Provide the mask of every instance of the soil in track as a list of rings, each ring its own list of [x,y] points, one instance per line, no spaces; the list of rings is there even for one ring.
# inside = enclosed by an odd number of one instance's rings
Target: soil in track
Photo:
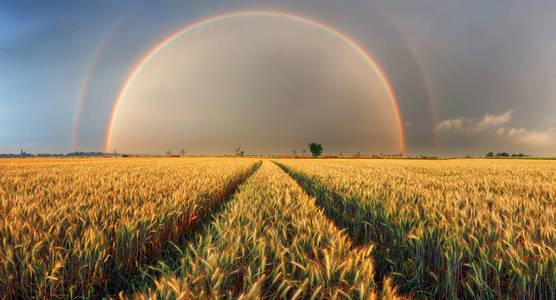
[[[367,299],[377,296],[371,255],[372,247],[354,247],[349,238],[332,223],[314,203],[315,199],[307,195],[294,180],[273,163],[265,160],[259,169],[241,185],[230,201],[225,202],[223,209],[193,241],[182,246],[179,269],[170,271],[155,281],[155,285],[134,296],[141,297],[199,299],[214,298],[309,298],[324,299],[349,297]],[[392,290],[386,289],[380,294],[387,298],[394,298]]]

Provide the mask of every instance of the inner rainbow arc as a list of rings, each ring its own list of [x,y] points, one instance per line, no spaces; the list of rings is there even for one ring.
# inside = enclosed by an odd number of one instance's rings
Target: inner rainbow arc
[[[105,152],[109,152],[114,123],[119,107],[129,88],[137,75],[148,61],[167,45],[184,33],[210,23],[230,18],[246,16],[268,16],[281,17],[289,19],[314,26],[330,33],[345,42],[357,52],[372,68],[376,73],[384,86],[391,101],[400,133],[401,145],[401,153],[405,154],[405,139],[403,125],[397,100],[390,84],[386,78],[383,71],[378,65],[364,49],[348,36],[333,28],[323,23],[304,17],[278,11],[242,11],[240,12],[233,12],[204,19],[187,26],[171,35],[159,43],[141,59],[139,64],[133,70],[120,91],[114,104],[108,125],[105,142]]]

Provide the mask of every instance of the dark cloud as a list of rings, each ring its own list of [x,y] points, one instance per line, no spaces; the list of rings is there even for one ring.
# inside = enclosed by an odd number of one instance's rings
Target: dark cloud
[[[461,121],[466,129],[442,131],[438,150],[441,155],[480,153],[487,148],[507,148],[522,152],[556,154],[556,146],[548,143],[553,137],[556,85],[556,72],[554,30],[556,26],[556,2],[547,0],[531,2],[511,0],[505,2],[424,0],[420,1],[359,0],[341,1],[326,0],[292,1],[265,0],[261,1],[175,1],[169,2],[127,1],[0,1],[0,143],[0,147],[33,146],[42,151],[70,151],[76,101],[83,79],[98,48],[117,23],[134,11],[133,15],[109,44],[95,69],[86,98],[79,135],[80,150],[100,150],[103,146],[107,123],[114,100],[125,79],[142,56],[165,36],[200,19],[228,12],[249,9],[273,9],[306,16],[323,22],[347,34],[375,58],[387,76],[399,101],[410,154],[434,153],[431,129],[436,127],[427,102],[426,81],[429,85],[438,121]],[[324,56],[340,65],[344,62],[327,51],[336,47],[321,44],[319,51],[304,53],[308,47],[298,47],[285,41],[256,54],[244,49],[252,59],[238,61],[246,64],[234,71],[238,75],[232,81],[215,71],[232,68],[222,57],[214,60],[199,56],[197,63],[205,64],[207,69],[195,66],[197,76],[181,80],[208,96],[215,95],[214,89],[227,90],[230,96],[228,103],[219,98],[196,100],[197,113],[186,120],[199,120],[191,128],[204,129],[211,138],[202,151],[226,152],[238,140],[265,140],[264,144],[273,149],[279,148],[281,141],[298,148],[304,145],[306,140],[321,133],[331,151],[349,151],[344,149],[376,149],[383,139],[376,121],[382,116],[361,99],[370,96],[357,77],[360,71],[347,68],[358,64],[347,60],[341,72],[331,72],[332,63],[320,63]],[[167,91],[152,89],[143,95],[167,103],[181,92],[182,86],[166,84]],[[480,132],[476,128],[485,115],[499,116],[512,109],[510,121]],[[242,54],[230,47],[234,42],[231,36],[220,35],[218,40],[227,47],[231,61]],[[327,130],[312,131],[305,120],[310,120]],[[202,134],[196,141],[193,132],[189,137],[193,144],[203,144]],[[315,98],[326,113],[315,114]],[[223,116],[210,109],[211,105],[230,113]],[[189,132],[177,125],[174,136]],[[233,99],[247,93],[251,96],[243,99]],[[177,111],[175,119],[188,112]],[[254,78],[241,73],[260,74]],[[170,142],[159,148],[173,147]],[[243,83],[240,78],[252,78]],[[259,128],[261,121],[268,125]],[[381,90],[372,84],[371,89]],[[291,122],[281,122],[290,117]]]
[[[431,87],[437,113],[440,120],[457,118],[461,116],[480,116],[486,113],[510,107],[515,111],[513,121],[515,127],[549,129],[546,124],[556,110],[556,103],[553,96],[556,92],[556,88],[553,83],[556,78],[556,63],[551,58],[556,48],[554,37],[556,3],[552,1],[525,2],[521,1],[507,1],[503,4],[486,1],[439,1],[428,0],[416,2],[380,1],[376,4],[382,7],[414,48],[423,65]],[[448,153],[454,149],[452,144],[441,145],[441,152]],[[459,150],[466,151],[463,144]]]

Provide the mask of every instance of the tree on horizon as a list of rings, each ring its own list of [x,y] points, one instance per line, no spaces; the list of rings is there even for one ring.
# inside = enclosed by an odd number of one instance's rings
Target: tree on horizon
[[[323,150],[323,148],[321,144],[318,144],[314,142],[313,142],[309,144],[309,148],[311,152],[313,157],[317,157],[321,155]]]

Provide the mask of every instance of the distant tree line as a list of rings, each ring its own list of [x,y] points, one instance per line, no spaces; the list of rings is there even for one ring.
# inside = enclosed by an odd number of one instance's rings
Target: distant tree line
[[[494,152],[488,152],[486,155],[486,157],[527,157],[528,155],[522,153],[516,154],[510,154],[506,152],[499,152],[495,154]]]
[[[99,152],[81,152],[79,151],[67,153],[66,154],[60,153],[42,153],[34,154],[28,153],[23,150],[21,150],[19,154],[15,154],[11,153],[7,154],[0,154],[0,157],[7,158],[31,157],[81,157],[104,156],[113,156],[113,155],[109,153]]]

